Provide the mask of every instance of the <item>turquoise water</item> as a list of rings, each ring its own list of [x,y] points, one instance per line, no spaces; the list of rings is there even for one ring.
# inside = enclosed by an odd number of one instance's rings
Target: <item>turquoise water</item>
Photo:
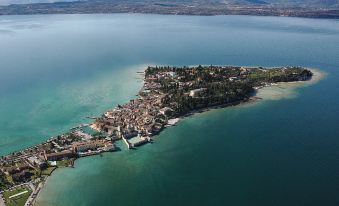
[[[233,205],[339,205],[339,138],[339,100],[338,96],[339,70],[339,21],[295,18],[238,16],[224,16],[206,17],[115,14],[108,15],[1,16],[0,22],[0,154],[5,154],[36,143],[85,121],[85,116],[98,114],[114,105],[125,102],[134,97],[141,85],[136,73],[149,64],[189,65],[205,64],[256,65],[268,66],[297,65],[319,68],[328,73],[327,77],[316,84],[295,89],[293,97],[272,101],[267,100],[252,105],[215,110],[183,119],[177,126],[167,129],[157,137],[155,143],[144,146],[134,151],[125,151],[81,159],[76,162],[76,168],[58,169],[49,180],[38,201],[38,205]]]

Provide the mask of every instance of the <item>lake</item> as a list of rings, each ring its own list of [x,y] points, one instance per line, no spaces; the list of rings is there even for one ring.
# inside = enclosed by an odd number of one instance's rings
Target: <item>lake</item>
[[[326,72],[327,76],[316,84],[295,88],[286,88],[280,98],[269,98],[250,105],[232,107],[198,114],[182,120],[176,126],[167,129],[155,138],[155,142],[131,151],[126,150],[77,160],[74,168],[58,169],[49,179],[38,199],[38,205],[149,205],[282,205],[339,205],[339,100],[338,96],[339,80],[339,20],[310,19],[279,17],[231,16],[181,16],[126,14],[100,14],[92,15],[0,16],[0,156],[41,142],[52,136],[66,132],[71,127],[90,121],[84,117],[98,115],[110,108],[134,98],[142,84],[136,72],[144,70],[147,65],[211,65],[272,66],[295,65],[316,68]]]

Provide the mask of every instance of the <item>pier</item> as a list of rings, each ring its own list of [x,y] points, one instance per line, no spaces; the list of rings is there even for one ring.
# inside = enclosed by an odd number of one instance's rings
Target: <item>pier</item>
[[[122,138],[128,149],[131,149],[132,147],[129,141],[124,137],[122,137]]]

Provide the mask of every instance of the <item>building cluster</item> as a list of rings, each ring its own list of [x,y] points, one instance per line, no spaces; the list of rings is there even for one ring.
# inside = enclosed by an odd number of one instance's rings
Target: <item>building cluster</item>
[[[49,150],[45,150],[41,156],[46,161],[55,161],[77,157],[84,156],[101,153],[102,152],[115,150],[115,147],[111,140],[112,139],[104,139],[98,140],[91,135],[78,130],[66,135],[62,135],[55,139],[49,140],[53,147],[53,148]]]
[[[101,117],[96,120],[92,127],[98,130],[106,132],[110,136],[114,139],[119,139],[124,138],[129,139],[136,136],[143,137],[149,137],[153,135],[158,133],[164,126],[167,122],[167,118],[161,105],[161,94],[155,95],[146,94],[146,95],[134,100],[132,100],[128,103],[117,107],[108,111]]]
[[[110,139],[97,139],[92,136],[81,131],[73,131],[73,132],[55,137],[53,137],[43,143],[27,149],[4,156],[0,158],[0,175],[7,181],[9,185],[15,185],[31,181],[40,175],[43,170],[50,166],[53,161],[58,161],[96,154],[103,152],[116,150],[115,146]]]
[[[139,97],[136,99],[130,100],[130,102],[123,105],[120,105],[106,112],[91,125],[92,128],[102,132],[104,132],[114,140],[120,139],[124,139],[126,143],[130,147],[138,146],[151,140],[150,138],[161,131],[167,123],[171,115],[172,109],[163,105],[163,98],[169,94],[162,92],[163,86],[159,81],[159,79],[173,79],[176,75],[176,73],[172,71],[165,71],[159,72],[153,75],[146,75],[144,79],[144,83],[143,87],[139,93]]]

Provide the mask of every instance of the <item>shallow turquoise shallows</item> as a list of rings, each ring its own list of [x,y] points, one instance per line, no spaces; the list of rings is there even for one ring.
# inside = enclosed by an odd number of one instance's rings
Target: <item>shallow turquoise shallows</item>
[[[339,205],[339,24],[339,20],[327,20],[277,17],[223,16],[204,17],[126,14],[106,15],[0,16],[0,156],[41,142],[54,135],[66,132],[69,128],[90,121],[84,117],[99,115],[105,110],[134,98],[142,84],[137,71],[141,71],[148,65],[195,65],[199,64],[280,66],[285,65],[296,65],[319,68],[327,73],[327,77],[315,84],[297,88],[274,100],[264,100],[254,104],[210,111],[181,120],[177,126],[169,128],[155,138],[155,143],[130,151],[126,150],[77,160],[74,168],[59,169],[49,179],[38,200],[38,206],[103,206],[110,205],[135,206],[210,205],[253,206],[298,206]]]

